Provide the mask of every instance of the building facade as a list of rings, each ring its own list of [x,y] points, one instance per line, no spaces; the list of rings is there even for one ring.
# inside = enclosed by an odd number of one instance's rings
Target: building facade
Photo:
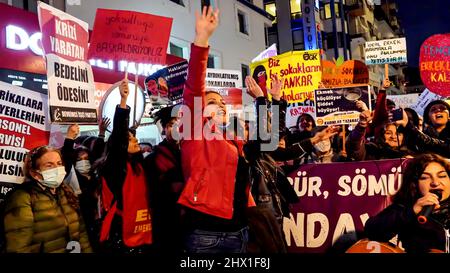
[[[244,75],[249,74],[248,65],[255,56],[265,49],[265,26],[271,24],[271,16],[264,11],[262,0],[247,1],[243,0],[221,1],[210,1],[210,5],[220,8],[220,20],[218,28],[210,41],[210,54],[207,67],[237,70],[242,70]],[[200,11],[203,1],[199,0],[154,0],[150,1],[134,0],[113,1],[109,0],[98,0],[94,1],[78,0],[78,4],[66,5],[66,12],[87,22],[92,28],[95,18],[95,13],[98,8],[129,10],[174,18],[167,52],[189,60],[190,45],[195,35],[195,12]]]
[[[403,36],[397,16],[397,8],[394,0],[322,0],[318,1],[306,0],[264,0],[264,7],[266,11],[275,17],[272,26],[268,28],[267,33],[269,43],[277,43],[279,52],[282,53],[287,51],[308,49],[308,42],[305,33],[308,29],[305,18],[306,4],[312,6],[318,14],[315,19],[317,43],[317,47],[323,50],[322,58],[329,60],[336,59],[341,56],[346,60],[352,59],[364,61],[364,48],[365,42],[370,41],[394,38]],[[398,86],[389,90],[393,93],[398,94],[403,93],[404,76],[402,72],[403,65],[389,65],[389,78]],[[384,66],[378,65],[369,66],[370,82],[376,89],[380,87],[384,74]]]

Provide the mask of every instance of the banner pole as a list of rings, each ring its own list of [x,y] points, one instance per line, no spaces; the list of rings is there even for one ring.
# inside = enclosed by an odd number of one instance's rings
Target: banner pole
[[[345,149],[346,141],[346,135],[345,130],[345,126],[343,123],[342,127],[343,131],[342,137],[343,135],[343,141],[342,152],[345,153],[346,153],[346,147]]]
[[[389,80],[389,68],[388,64],[385,64],[385,79],[388,80]]]
[[[134,100],[134,107],[133,118],[134,122],[133,123],[137,130],[137,123],[138,123],[136,118],[137,100],[137,95],[138,87],[137,89],[138,83],[138,66],[136,62],[135,65],[135,83]]]

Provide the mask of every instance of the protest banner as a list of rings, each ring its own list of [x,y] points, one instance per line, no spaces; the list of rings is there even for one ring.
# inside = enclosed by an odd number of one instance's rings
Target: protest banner
[[[342,55],[336,61],[332,61],[322,60],[322,83],[325,88],[341,87],[354,85],[369,84],[369,74],[367,66],[363,62],[355,60],[349,60],[344,62]]]
[[[46,93],[44,94],[13,85],[0,81],[0,180],[1,184],[0,195],[0,199],[12,188],[12,184],[20,184],[25,180],[24,166],[23,166],[27,152],[36,147],[48,144],[49,136],[49,124],[46,115],[48,110]]]
[[[241,71],[235,70],[214,69],[208,68],[206,75],[206,88],[209,89],[217,90],[229,88],[242,88],[242,75]]]
[[[363,86],[349,87],[345,88],[321,89],[315,91],[315,97],[316,103],[315,107],[316,119],[316,125],[320,126],[325,125],[331,125],[354,124],[359,121],[360,110],[356,106],[356,101],[363,101],[371,111],[371,97],[370,86],[365,85]]]
[[[417,93],[412,93],[414,94],[398,95],[387,95],[387,99],[389,99],[393,101],[395,103],[396,107],[397,108],[401,107],[402,108],[411,108],[418,102],[419,94]]]
[[[181,102],[184,86],[186,80],[188,67],[188,61],[184,61],[177,63],[159,70],[149,76],[145,80],[145,89],[147,93],[150,97],[153,104],[162,104],[177,103]]]
[[[314,97],[314,90],[317,89],[321,80],[321,66],[319,50],[312,50],[308,51],[294,51],[285,53],[262,61],[256,62],[250,64],[251,72],[252,76],[261,88],[267,98],[267,89],[270,89],[272,85],[272,76],[276,74],[283,79],[282,92],[282,98],[289,102],[303,102],[309,106],[313,103]]]
[[[420,49],[420,58],[419,62],[421,79],[426,87],[431,91],[442,96],[446,97],[450,96],[450,34],[437,34],[426,39],[423,43]]]
[[[166,64],[166,53],[173,19],[166,17],[131,11],[101,9],[97,9],[89,51],[89,59],[95,58],[106,60],[125,61],[137,63]]]
[[[420,95],[418,99],[417,100],[416,104],[413,105],[412,109],[416,111],[419,115],[423,116],[426,106],[431,102],[435,100],[439,100],[443,98],[443,97],[439,95],[434,93],[427,89],[425,89]]]
[[[51,122],[58,123],[72,123],[93,124],[97,124],[97,114],[94,96],[95,91],[93,74],[92,69],[87,59],[88,40],[89,36],[88,31],[88,24],[70,15],[39,1],[38,10],[39,23],[42,34],[42,43],[46,58],[47,64],[47,70],[48,90]]]
[[[254,62],[261,61],[270,57],[273,57],[278,55],[277,50],[276,44],[275,43],[273,44],[263,51],[256,57],[251,61]]]
[[[406,38],[394,38],[396,39],[391,39],[375,41],[370,41],[365,43],[365,64],[370,65],[383,64],[407,62],[407,55]]]
[[[215,69],[208,68],[206,72],[206,90],[212,90],[218,92],[222,97],[224,101],[228,108],[227,111],[228,115],[233,116],[243,116],[243,100],[242,77],[242,72],[237,70],[233,70]]]
[[[292,206],[290,218],[284,218],[284,231],[288,247],[288,252],[295,253],[325,253],[335,247],[342,238],[350,239],[356,242],[357,238],[357,233],[361,233],[368,218],[375,215],[387,206],[390,202],[389,198],[400,188],[405,159],[394,159],[392,160],[368,161],[361,162],[318,164],[309,164],[303,165],[289,175],[288,179],[299,197],[299,202]]]

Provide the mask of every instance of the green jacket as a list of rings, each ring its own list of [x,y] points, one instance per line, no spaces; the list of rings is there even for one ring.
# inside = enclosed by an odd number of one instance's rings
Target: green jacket
[[[81,252],[92,252],[83,221],[75,209],[70,206],[63,190],[59,187],[54,195],[38,186],[36,182],[26,182],[15,190],[7,200],[5,206],[5,211],[4,224],[6,240],[6,252],[33,253],[60,253],[67,252],[66,247],[69,241],[75,241],[79,242]]]

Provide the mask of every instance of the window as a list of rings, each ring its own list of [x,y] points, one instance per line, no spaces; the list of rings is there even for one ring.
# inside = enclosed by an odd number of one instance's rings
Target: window
[[[182,6],[185,7],[184,0],[170,0],[170,1]]]
[[[218,8],[217,0],[201,0],[201,7],[202,7],[206,5],[207,6],[211,5],[214,9]]]
[[[265,11],[275,17],[274,21],[271,23],[276,23],[276,7],[275,3],[270,3],[265,5]]]
[[[325,13],[325,19],[330,19],[332,17],[331,12],[331,8],[329,3],[328,3],[324,5]],[[336,17],[339,17],[339,4],[337,3],[334,4],[335,9]]]
[[[13,0],[9,1],[5,0],[7,1],[0,1],[1,2],[7,3],[11,2],[12,6],[26,10],[35,13],[37,13],[37,1],[35,0]],[[63,11],[65,11],[65,0],[40,0],[43,2]]]
[[[239,28],[239,32],[244,34],[249,35],[248,26],[248,17],[243,11],[239,10],[237,12]]]
[[[242,81],[242,86],[246,86],[245,82],[245,78],[249,75],[250,75],[249,66],[245,65],[246,64],[241,64]]]
[[[343,48],[343,45],[342,32],[337,32],[337,41],[336,43],[335,36],[336,35],[331,34],[327,35],[327,49],[331,49],[336,47],[339,48]]]
[[[302,13],[301,14],[301,9],[300,0],[290,0],[291,16],[292,19],[301,19]]]
[[[269,39],[269,30],[270,26],[265,24],[264,27],[265,43],[266,48],[270,46]]]
[[[183,58],[183,48],[172,43],[170,43],[170,54]]]
[[[208,55],[207,68],[217,68],[216,59],[216,58],[218,58],[213,55]]]

